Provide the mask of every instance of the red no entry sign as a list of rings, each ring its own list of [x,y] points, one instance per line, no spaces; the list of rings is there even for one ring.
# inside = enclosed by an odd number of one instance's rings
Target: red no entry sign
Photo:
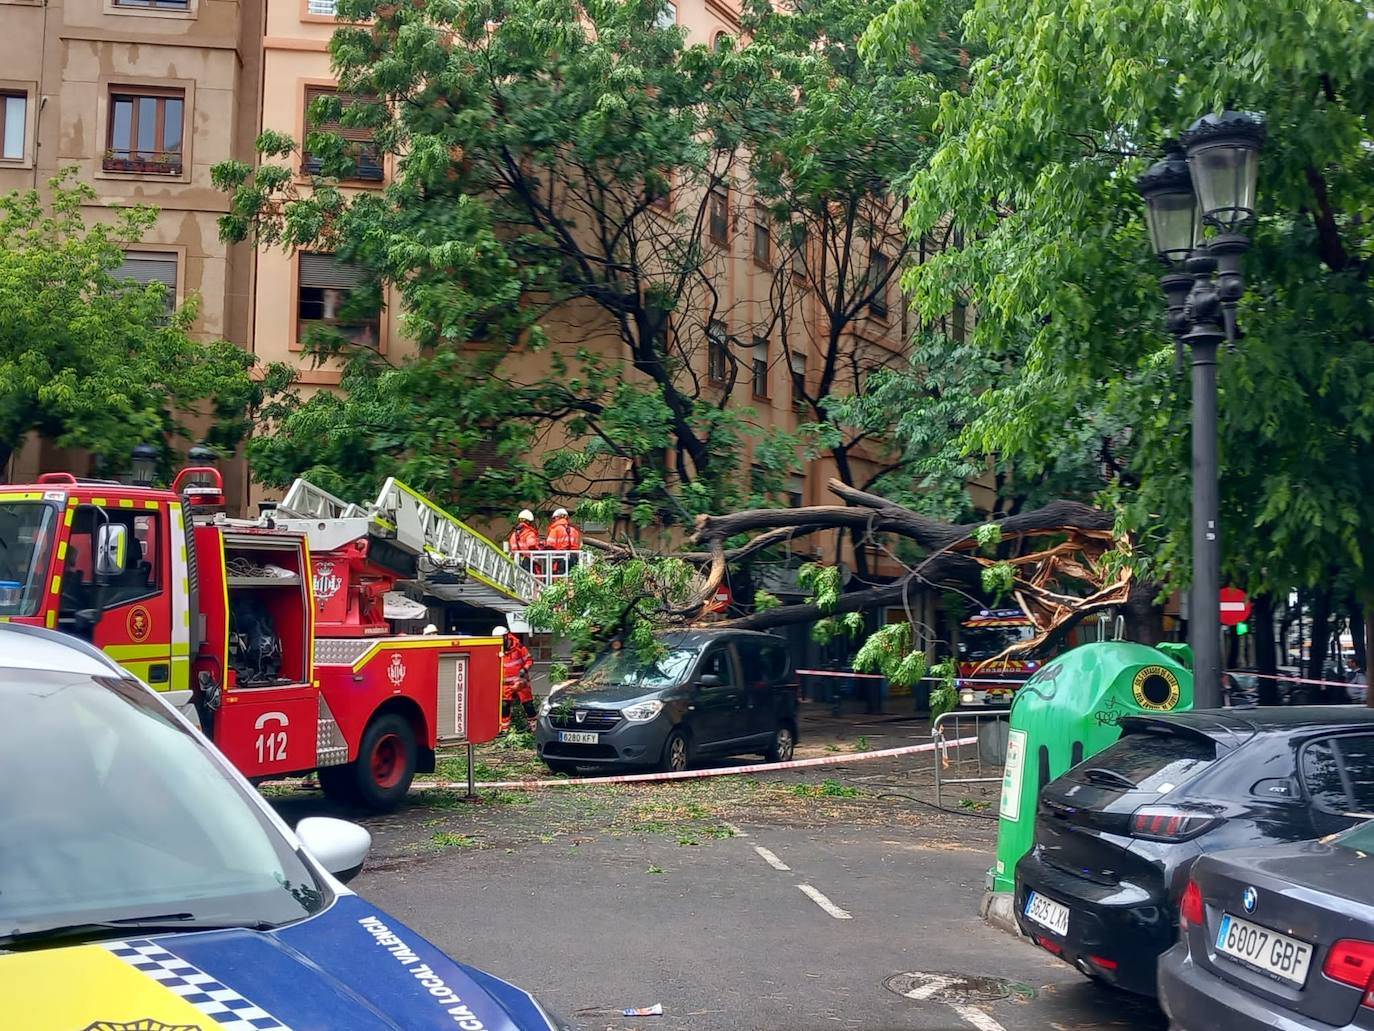
[[[1235,626],[1245,621],[1250,615],[1252,611],[1252,603],[1247,594],[1241,589],[1230,587],[1220,589],[1220,622],[1227,626]]]

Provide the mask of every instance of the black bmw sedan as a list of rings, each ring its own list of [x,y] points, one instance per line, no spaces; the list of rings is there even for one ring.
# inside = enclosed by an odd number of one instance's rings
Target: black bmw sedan
[[[1174,1026],[1185,1031],[1259,1031],[1262,1027],[1289,1031],[1328,1031],[1332,1028],[1374,1029],[1374,828],[1368,822],[1333,839],[1265,849],[1236,851],[1205,857],[1196,863],[1181,901],[1180,940],[1160,961],[1160,999]],[[1374,786],[1367,766],[1362,786],[1366,792]]]
[[[1016,866],[1016,900],[1019,926],[1034,942],[1094,978],[1137,993],[1155,994],[1157,958],[1178,939],[1178,905],[1198,856],[1225,849],[1302,841],[1345,830],[1360,822],[1357,813],[1374,813],[1374,710],[1354,705],[1216,710],[1122,719],[1122,738],[1042,789],[1033,848]]]

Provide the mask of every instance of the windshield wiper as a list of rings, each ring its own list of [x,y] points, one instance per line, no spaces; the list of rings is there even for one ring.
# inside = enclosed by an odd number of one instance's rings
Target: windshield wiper
[[[1113,770],[1093,767],[1082,770],[1081,774],[1089,780],[1101,784],[1109,784],[1113,786],[1122,787],[1128,790],[1133,790],[1137,787],[1134,782]]]
[[[277,925],[264,921],[198,920],[194,913],[169,913],[142,917],[120,918],[103,921],[92,921],[23,930],[17,929],[7,934],[0,935],[0,948],[10,949],[60,940],[86,939],[91,940],[123,936],[131,931],[154,933],[183,932],[242,928],[261,931],[271,929]]]

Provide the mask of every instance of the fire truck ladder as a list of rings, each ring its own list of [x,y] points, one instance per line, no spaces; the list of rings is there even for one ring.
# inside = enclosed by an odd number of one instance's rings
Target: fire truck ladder
[[[517,566],[496,544],[422,495],[394,478],[387,478],[376,500],[368,508],[346,502],[303,479],[296,479],[277,508],[278,523],[308,532],[313,550],[333,551],[364,535],[386,540],[415,557],[419,582],[426,592],[441,600],[460,601],[508,613],[524,610],[536,597],[540,584],[531,573]]]

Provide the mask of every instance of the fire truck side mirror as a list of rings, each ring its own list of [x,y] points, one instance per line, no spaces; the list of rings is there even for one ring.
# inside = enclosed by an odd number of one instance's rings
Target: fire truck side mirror
[[[96,541],[95,571],[99,577],[113,577],[121,574],[127,569],[128,545],[128,527],[120,523],[104,523],[98,527]]]

